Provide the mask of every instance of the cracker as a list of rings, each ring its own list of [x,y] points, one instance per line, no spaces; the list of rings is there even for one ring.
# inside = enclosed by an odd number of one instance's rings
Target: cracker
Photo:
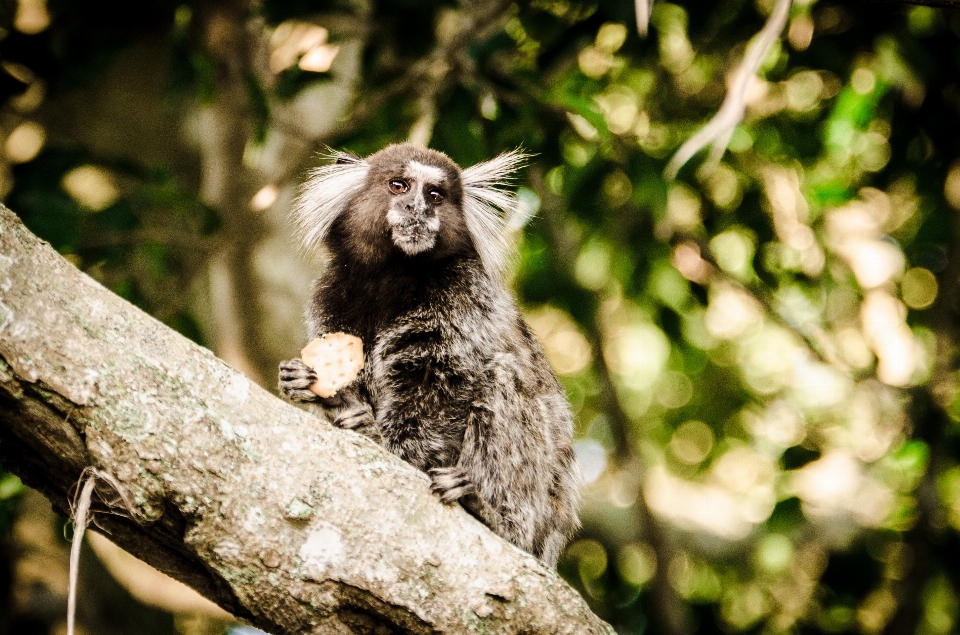
[[[312,340],[301,352],[301,360],[315,370],[318,378],[309,388],[313,392],[319,396],[325,398],[334,396],[338,390],[353,381],[363,366],[363,358],[362,339],[345,333],[331,333]]]

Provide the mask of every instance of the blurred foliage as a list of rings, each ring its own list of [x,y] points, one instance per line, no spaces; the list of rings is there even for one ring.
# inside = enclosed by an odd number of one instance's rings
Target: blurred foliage
[[[578,415],[577,452],[587,478],[582,532],[566,551],[558,569],[620,633],[758,632],[945,633],[957,630],[960,612],[960,404],[956,361],[960,264],[960,12],[926,7],[819,0],[795,0],[786,31],[749,90],[747,110],[720,162],[697,157],[670,183],[661,174],[672,152],[716,112],[747,42],[762,27],[772,1],[654,2],[649,38],[636,36],[632,2],[545,0],[462,4],[419,0],[315,3],[298,0],[265,0],[242,7],[260,42],[277,50],[306,24],[328,27],[331,32],[271,71],[270,82],[248,68],[249,156],[265,148],[278,110],[337,73],[300,63],[314,50],[336,57],[336,45],[362,32],[365,45],[351,106],[335,130],[309,142],[367,154],[425,128],[431,145],[465,166],[519,145],[536,156],[517,186],[533,218],[521,232],[514,284]],[[184,290],[194,288],[231,217],[199,201],[202,160],[188,142],[158,154],[139,131],[129,135],[132,145],[98,143],[74,129],[60,107],[93,108],[100,102],[69,100],[70,94],[93,95],[124,50],[147,43],[163,73],[155,107],[172,136],[187,135],[196,106],[217,102],[219,63],[196,35],[214,3],[22,0],[0,6],[1,190],[7,203],[36,232],[105,285],[198,341],[203,330]],[[275,185],[298,181],[309,159]]]
[[[13,519],[17,509],[17,504],[24,488],[19,479],[14,475],[0,471],[0,536],[7,536],[12,526]]]

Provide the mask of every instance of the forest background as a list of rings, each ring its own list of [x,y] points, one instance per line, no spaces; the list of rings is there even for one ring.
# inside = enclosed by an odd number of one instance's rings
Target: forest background
[[[722,155],[697,155],[671,180],[663,175],[672,154],[718,111],[750,42],[774,9],[773,1],[654,2],[646,37],[639,34],[636,2],[559,0],[458,2],[362,0],[320,3],[297,0],[224,1],[4,0],[0,7],[0,197],[28,226],[89,275],[273,390],[278,364],[303,346],[302,309],[322,258],[298,253],[286,217],[297,186],[329,147],[364,155],[403,139],[428,144],[466,166],[519,146],[534,156],[515,182],[526,214],[510,220],[518,255],[510,280],[568,393],[577,419],[576,450],[587,479],[582,529],[560,560],[559,571],[619,633],[949,633],[960,620],[960,410],[956,359],[960,301],[960,10],[886,3],[793,0],[785,28],[746,87],[746,113]],[[67,524],[11,474],[0,474],[0,635],[59,633],[65,616]],[[139,602],[88,552],[82,573],[80,626],[89,633],[224,633],[229,622],[188,602],[174,605],[135,589]]]

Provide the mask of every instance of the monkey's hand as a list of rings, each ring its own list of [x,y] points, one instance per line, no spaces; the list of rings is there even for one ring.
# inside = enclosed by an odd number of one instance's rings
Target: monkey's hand
[[[432,492],[440,496],[441,501],[447,504],[452,504],[465,496],[476,492],[475,486],[464,469],[457,467],[445,467],[443,468],[433,468],[427,471],[432,481],[431,486]]]
[[[317,375],[313,368],[306,365],[300,358],[280,362],[278,389],[281,396],[296,402],[318,402],[322,399],[308,388],[317,380]]]
[[[346,398],[347,405],[340,411],[334,419],[333,425],[345,429],[352,430],[370,437],[380,443],[380,437],[379,432],[376,426],[372,410],[369,404],[360,400],[354,401]]]
[[[475,485],[465,470],[459,467],[431,468],[428,472],[431,479],[431,490],[440,497],[441,502],[449,504],[459,501],[462,506],[472,515],[496,532],[501,524],[501,515],[478,493]]]

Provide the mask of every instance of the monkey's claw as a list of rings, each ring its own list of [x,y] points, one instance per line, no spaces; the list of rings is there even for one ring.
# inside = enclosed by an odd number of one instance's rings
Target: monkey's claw
[[[374,419],[371,407],[365,403],[358,405],[340,412],[334,420],[333,424],[338,427],[351,430],[358,430],[368,428],[374,425]]]
[[[427,471],[432,480],[431,489],[435,494],[439,495],[442,502],[450,504],[467,495],[475,493],[476,489],[474,484],[464,469],[457,467],[446,467],[444,468],[433,468]]]
[[[316,394],[309,390],[309,386],[317,380],[316,372],[304,363],[300,358],[280,362],[278,387],[280,395],[292,401],[303,402],[314,402],[320,399]]]

